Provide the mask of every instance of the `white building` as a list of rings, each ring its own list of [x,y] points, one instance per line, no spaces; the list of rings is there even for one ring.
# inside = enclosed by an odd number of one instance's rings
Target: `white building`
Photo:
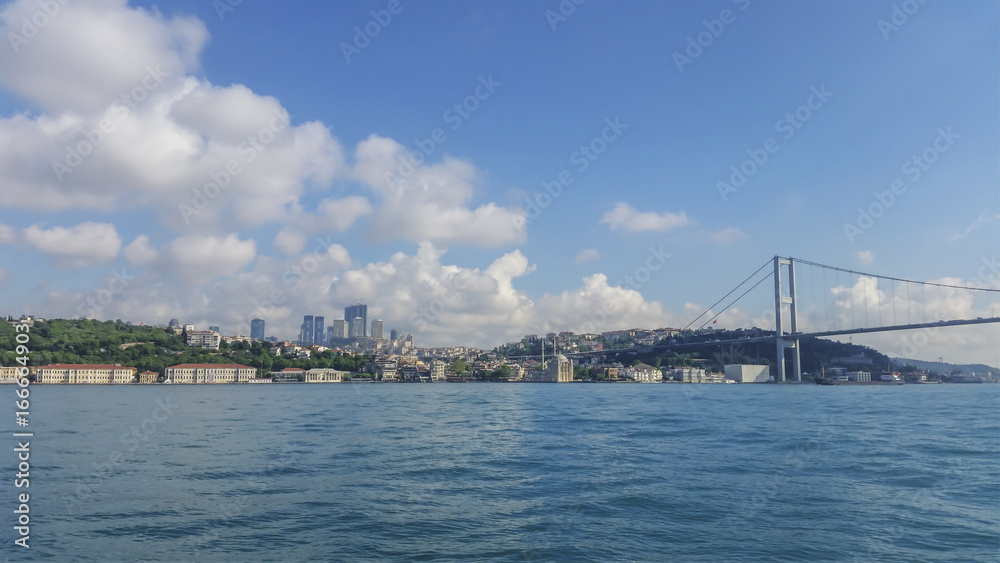
[[[872,382],[872,376],[871,372],[858,370],[859,371],[848,371],[846,374],[848,381],[867,382]]]
[[[181,364],[166,368],[165,373],[165,382],[194,384],[245,383],[257,376],[257,369],[248,366],[237,364]]]
[[[707,383],[708,381],[705,369],[692,367],[677,367],[669,371],[669,378],[673,380],[688,383]]]
[[[620,369],[619,374],[623,377],[639,382],[646,383],[655,383],[662,382],[662,372],[653,366],[644,363]]]
[[[764,383],[770,381],[769,366],[763,365],[729,364],[724,367],[726,378],[734,380],[740,383]]]
[[[221,339],[219,333],[214,331],[195,331],[193,330],[186,333],[186,342],[188,346],[215,350],[219,349]]]
[[[431,381],[446,381],[446,362],[439,360],[433,360],[431,363],[431,367],[430,371],[431,377]]]
[[[344,374],[349,373],[332,369],[310,369],[304,373],[304,383],[338,383],[342,382]]]
[[[137,372],[136,368],[110,365],[66,364],[55,364],[38,367],[36,373],[36,382],[48,384],[119,384],[131,383],[134,379]]]

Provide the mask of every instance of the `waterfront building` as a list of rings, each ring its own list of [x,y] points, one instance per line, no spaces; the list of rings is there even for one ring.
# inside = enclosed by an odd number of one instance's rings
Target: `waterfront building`
[[[357,304],[356,305],[346,306],[344,312],[344,319],[351,323],[351,331],[350,336],[351,338],[367,336],[366,332],[367,324],[367,304]],[[356,337],[355,334],[354,319],[359,317],[361,318],[360,329],[360,333]]]
[[[9,366],[7,367],[0,367],[0,384],[5,383],[16,383],[21,378],[20,374],[22,368],[18,366]]]
[[[265,340],[265,321],[259,318],[251,319],[250,327],[251,326],[250,336],[252,340]]]
[[[371,338],[376,339],[383,339],[383,321],[380,319],[375,319],[371,321]]]
[[[47,384],[121,384],[130,383],[134,380],[137,370],[133,367],[126,367],[114,365],[82,364],[53,364],[45,366],[38,367],[36,371],[36,382]]]
[[[848,381],[867,382],[872,382],[872,376],[871,372],[858,370],[859,371],[848,371],[846,374]]]
[[[530,371],[526,380],[533,382],[549,382],[554,383],[569,382],[573,382],[573,362],[560,353],[553,359],[547,362],[546,366],[543,369]]]
[[[186,332],[186,342],[188,346],[209,349],[218,350],[220,345],[221,339],[219,333],[214,331],[198,331],[190,330]]]
[[[238,364],[180,364],[166,368],[164,375],[166,381],[173,383],[199,384],[240,383],[246,383],[258,373],[256,368]]]
[[[310,369],[304,373],[304,383],[342,383],[343,377],[347,372],[331,369],[315,369]]]
[[[397,362],[393,360],[379,360],[375,362],[375,371],[379,378],[384,381],[397,381]]]
[[[651,365],[643,363],[637,365],[624,368],[618,372],[624,377],[642,383],[657,383],[662,382],[662,374],[661,370]]]
[[[138,382],[146,384],[157,383],[160,375],[156,372],[146,370],[138,374]]]
[[[761,365],[729,364],[724,366],[725,373],[725,377],[736,381],[740,383],[762,383],[770,380],[769,366]]]
[[[271,375],[274,382],[279,383],[296,383],[304,380],[305,370],[298,368],[286,368],[278,372],[271,372]]]
[[[430,373],[431,377],[431,381],[446,381],[446,369],[447,365],[446,362],[439,360],[433,360],[431,363]]]

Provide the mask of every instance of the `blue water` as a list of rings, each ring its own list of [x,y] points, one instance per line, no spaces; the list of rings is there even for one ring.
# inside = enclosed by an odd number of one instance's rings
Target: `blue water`
[[[31,549],[14,546],[12,511],[15,505],[13,437],[4,436],[0,462],[7,472],[0,507],[8,516],[0,534],[7,560],[106,561],[454,561],[1000,561],[1000,385],[953,385],[885,387],[820,387],[812,385],[462,384],[336,384],[332,385],[206,386],[31,386]],[[13,420],[13,386],[0,388],[7,395]]]

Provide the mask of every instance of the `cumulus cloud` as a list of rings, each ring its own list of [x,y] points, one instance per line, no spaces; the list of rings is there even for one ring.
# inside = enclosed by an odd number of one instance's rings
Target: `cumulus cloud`
[[[581,263],[589,261],[596,260],[600,258],[600,254],[597,250],[592,248],[588,248],[580,252],[574,259],[575,263]]]
[[[641,212],[624,202],[618,202],[613,209],[605,213],[599,223],[607,223],[612,230],[623,230],[632,232],[653,231],[667,231],[688,225],[690,221],[685,212],[676,213],[666,212],[662,213],[650,212]]]
[[[492,203],[486,203],[474,208],[470,207],[479,178],[477,170],[468,162],[448,157],[438,164],[415,164],[407,149],[392,139],[372,135],[356,147],[354,172],[356,177],[368,185],[380,200],[369,224],[369,233],[375,240],[382,241],[399,238],[415,242],[430,242],[438,245],[465,244],[488,247],[520,243],[526,239],[525,212],[518,208],[505,208]]]
[[[304,248],[307,242],[306,236],[300,231],[289,228],[284,228],[277,233],[274,241],[274,245],[279,251],[290,255],[299,254]]]
[[[75,267],[84,267],[108,262],[116,258],[121,247],[122,242],[113,224],[86,222],[71,228],[57,227],[50,229],[44,229],[38,226],[30,226],[23,231],[25,241],[40,251],[54,258],[60,264]]]
[[[146,264],[156,259],[158,253],[151,245],[149,239],[146,235],[140,235],[124,249],[124,254],[127,260],[134,264]]]
[[[859,264],[866,266],[873,264],[875,259],[875,252],[868,250],[861,251],[855,251],[855,257]]]

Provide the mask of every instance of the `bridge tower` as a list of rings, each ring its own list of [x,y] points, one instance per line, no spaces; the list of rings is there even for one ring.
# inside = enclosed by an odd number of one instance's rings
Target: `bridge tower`
[[[793,258],[782,258],[775,255],[774,260],[775,316],[776,367],[775,381],[786,382],[785,357],[785,350],[790,347],[793,351],[792,358],[792,380],[801,382],[800,343],[796,336],[799,332],[797,325],[797,312],[794,262]],[[782,304],[789,304],[790,316],[789,328],[790,338],[785,337],[782,308]],[[782,266],[787,266],[789,295],[784,297],[781,279],[781,272]]]

